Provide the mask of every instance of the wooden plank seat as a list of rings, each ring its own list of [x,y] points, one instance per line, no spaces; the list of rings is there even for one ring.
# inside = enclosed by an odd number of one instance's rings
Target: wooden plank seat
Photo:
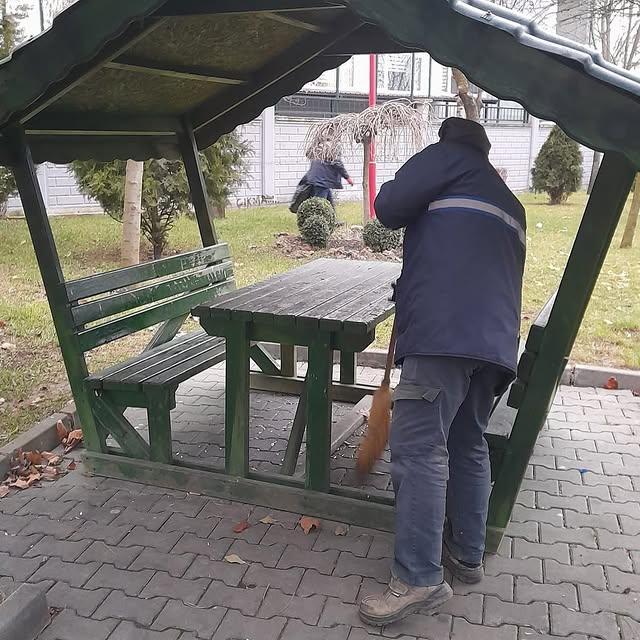
[[[517,373],[516,378],[502,396],[497,398],[493,408],[486,435],[490,448],[493,475],[503,462],[505,451],[508,445],[515,422],[530,376],[531,372],[539,351],[545,329],[556,297],[555,292],[544,306],[532,325],[526,341],[522,342],[520,346]]]
[[[217,244],[206,248],[69,282],[65,285],[74,324],[75,337],[84,352],[159,324],[155,335],[142,353],[87,377],[84,383],[104,451],[108,450],[107,439],[111,435],[124,455],[168,463],[172,460],[170,412],[175,406],[175,396],[177,385],[225,359],[225,339],[210,337],[201,330],[177,336],[192,307],[235,289],[229,250],[227,244]],[[144,440],[123,414],[128,407],[146,408],[148,417],[149,441]]]

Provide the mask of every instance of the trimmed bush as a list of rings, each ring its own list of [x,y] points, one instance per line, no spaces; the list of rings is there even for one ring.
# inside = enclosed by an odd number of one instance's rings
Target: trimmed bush
[[[331,229],[329,224],[325,218],[319,215],[312,215],[305,220],[300,230],[302,239],[314,248],[326,248],[331,233]]]
[[[334,209],[330,202],[324,198],[317,197],[313,197],[304,201],[299,207],[297,215],[297,221],[299,230],[301,231],[306,221],[313,216],[318,216],[326,220],[331,234],[336,226],[336,214]]]
[[[556,205],[566,201],[569,195],[578,190],[582,177],[582,157],[578,143],[571,139],[556,125],[553,128],[541,149],[532,171],[532,183],[534,191],[547,193],[549,197],[549,204]]]
[[[365,245],[374,252],[380,253],[385,251],[397,249],[402,244],[402,231],[388,229],[381,224],[377,219],[373,219],[366,224],[363,230],[363,240]]]

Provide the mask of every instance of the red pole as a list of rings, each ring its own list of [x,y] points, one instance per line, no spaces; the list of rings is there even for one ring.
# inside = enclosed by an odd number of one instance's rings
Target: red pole
[[[377,189],[375,140],[373,135],[370,142],[370,160],[368,169],[369,187],[370,218],[373,219],[375,216],[375,210],[374,205]],[[370,107],[375,107],[377,99],[377,54],[370,54],[370,73],[369,104]]]

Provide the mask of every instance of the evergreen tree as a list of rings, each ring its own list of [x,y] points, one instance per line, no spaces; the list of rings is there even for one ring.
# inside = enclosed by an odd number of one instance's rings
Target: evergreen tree
[[[532,171],[534,192],[547,192],[549,199],[549,204],[556,205],[566,201],[569,195],[578,190],[582,177],[582,155],[578,143],[570,139],[557,125],[553,128],[541,149]]]

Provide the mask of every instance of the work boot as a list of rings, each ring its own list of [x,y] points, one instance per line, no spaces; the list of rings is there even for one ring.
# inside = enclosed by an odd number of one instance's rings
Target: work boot
[[[446,543],[443,540],[442,555],[442,563],[452,574],[456,578],[460,581],[467,584],[475,584],[480,582],[484,577],[484,569],[482,564],[477,565],[473,565],[459,560],[453,556]]]
[[[445,582],[435,586],[417,587],[409,585],[393,576],[387,589],[382,595],[368,596],[362,600],[359,611],[361,619],[368,624],[374,626],[384,626],[398,621],[413,613],[420,611],[427,614],[435,612],[438,608],[452,597],[453,593],[451,587]]]

